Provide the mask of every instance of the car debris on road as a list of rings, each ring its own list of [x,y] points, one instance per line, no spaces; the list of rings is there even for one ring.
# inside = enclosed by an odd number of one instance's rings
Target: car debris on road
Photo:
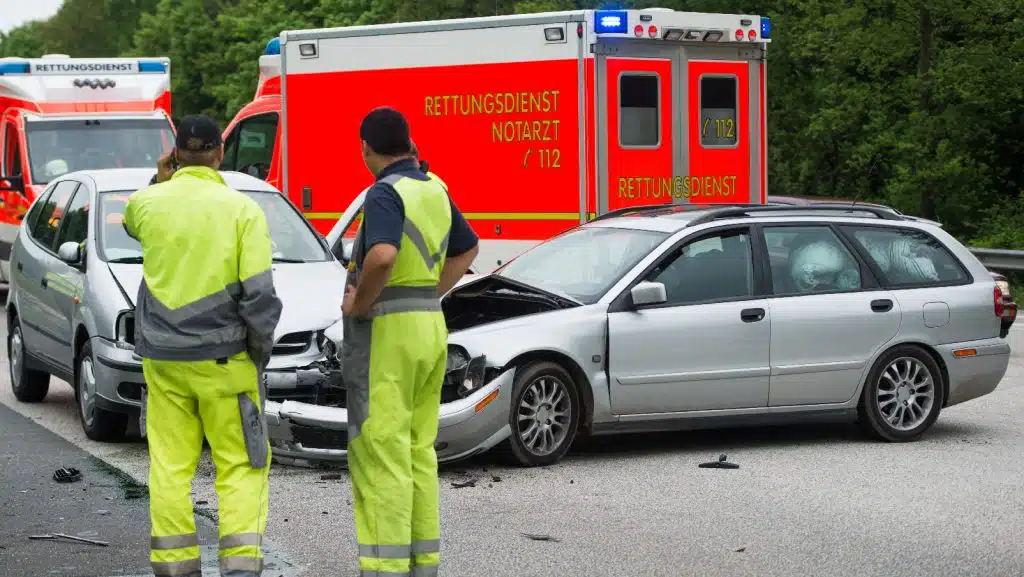
[[[64,539],[86,543],[104,547],[110,546],[108,542],[88,539],[69,535],[61,533],[56,533],[54,534],[31,535],[27,538],[31,540],[51,540]]]

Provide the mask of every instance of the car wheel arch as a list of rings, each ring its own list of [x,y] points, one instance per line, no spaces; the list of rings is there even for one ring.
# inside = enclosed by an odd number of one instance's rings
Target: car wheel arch
[[[918,348],[932,358],[939,368],[942,381],[939,406],[943,408],[947,406],[949,395],[949,372],[945,361],[933,346],[920,341],[911,339],[902,341],[891,342],[877,352],[866,365],[864,377],[853,398],[860,399],[864,389],[868,384],[868,380],[875,365],[881,357],[897,347],[906,346]]]
[[[555,363],[563,367],[569,374],[575,382],[576,393],[582,409],[579,420],[578,431],[588,431],[592,425],[594,404],[593,390],[589,380],[582,368],[573,358],[564,353],[552,350],[535,350],[521,353],[504,365],[508,367],[515,367],[519,369],[533,362],[542,361],[547,361]]]
[[[14,320],[17,316],[18,318],[17,308],[14,302],[10,302],[7,307],[7,332],[9,336],[13,328]]]

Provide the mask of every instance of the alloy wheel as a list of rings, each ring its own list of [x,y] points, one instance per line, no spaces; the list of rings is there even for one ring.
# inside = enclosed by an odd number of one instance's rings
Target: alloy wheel
[[[20,327],[16,327],[11,335],[9,347],[10,369],[12,385],[16,388],[21,384],[20,381],[22,370],[23,357],[24,349]]]
[[[878,410],[886,424],[896,430],[903,431],[913,430],[926,421],[935,403],[936,389],[933,375],[926,365],[919,360],[912,357],[900,357],[891,362],[879,378],[876,396]]]
[[[86,427],[91,427],[95,418],[95,400],[96,382],[93,367],[93,362],[91,358],[87,356],[81,360],[79,372],[79,402],[81,414]]]
[[[534,455],[541,456],[551,454],[562,445],[570,431],[572,405],[568,388],[560,379],[552,376],[541,376],[533,381],[523,394],[518,410],[518,435],[524,446]]]

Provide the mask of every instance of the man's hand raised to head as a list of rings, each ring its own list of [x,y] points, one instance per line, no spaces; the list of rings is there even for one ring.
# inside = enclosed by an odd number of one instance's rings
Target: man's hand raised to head
[[[169,180],[175,171],[173,160],[174,151],[171,151],[159,159],[157,163],[157,169],[156,182],[159,183]]]

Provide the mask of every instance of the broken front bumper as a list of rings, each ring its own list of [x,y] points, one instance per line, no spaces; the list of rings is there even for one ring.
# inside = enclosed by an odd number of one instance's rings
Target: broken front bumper
[[[438,436],[435,445],[439,462],[447,462],[469,457],[486,451],[510,436],[509,416],[515,368],[510,368],[465,398],[441,405]],[[265,409],[273,457],[312,462],[345,462],[347,458],[348,428],[347,409],[287,400],[267,402]]]

